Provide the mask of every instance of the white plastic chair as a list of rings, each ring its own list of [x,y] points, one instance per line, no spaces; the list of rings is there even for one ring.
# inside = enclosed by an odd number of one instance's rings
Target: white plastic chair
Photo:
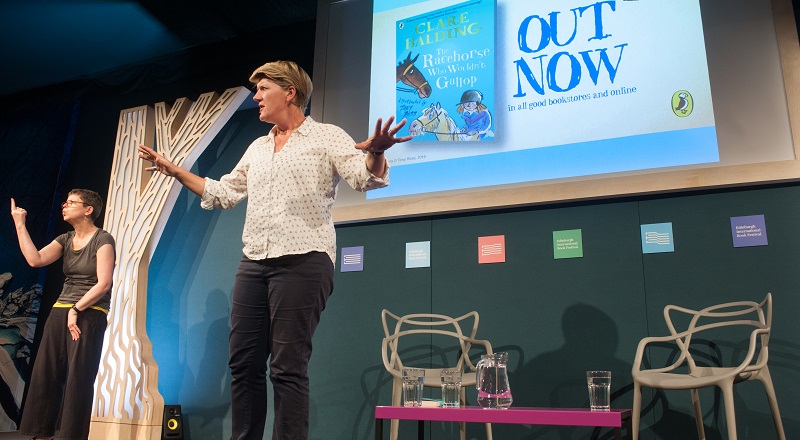
[[[737,440],[733,385],[747,380],[759,380],[765,388],[778,438],[786,440],[773,385],[767,364],[772,315],[772,298],[769,292],[761,303],[746,301],[725,303],[708,307],[698,311],[672,305],[665,306],[664,316],[671,335],[662,337],[648,337],[641,340],[638,346],[632,370],[634,385],[634,396],[632,416],[633,439],[638,440],[641,405],[641,388],[645,386],[653,388],[676,390],[690,390],[695,413],[696,423],[699,439],[706,440],[698,389],[710,386],[718,386],[723,394],[729,440]],[[693,338],[706,337],[709,331],[727,327],[749,328],[748,349],[742,360],[735,365],[725,366],[703,366],[698,364],[690,349]],[[652,345],[674,344],[680,355],[671,365],[661,368],[641,369],[646,347]],[[687,329],[681,332],[677,331],[671,317],[672,312],[682,313],[691,318]]]
[[[425,372],[424,386],[441,388],[440,374],[442,369],[460,369],[463,373],[460,400],[462,406],[466,405],[465,388],[476,384],[476,368],[470,359],[470,351],[474,345],[482,347],[484,354],[493,354],[489,341],[475,339],[479,322],[479,316],[476,310],[457,318],[436,314],[410,314],[400,317],[384,309],[381,315],[385,336],[382,341],[382,357],[385,368],[393,376],[392,405],[397,406],[402,405],[402,371],[405,366],[419,368],[419,365],[409,365],[404,362],[401,346],[401,339],[405,337],[406,341],[412,335],[439,335],[451,338],[452,345],[443,348],[457,353],[457,358],[446,359],[444,355],[436,357],[442,359],[442,363],[449,363],[435,368],[423,368]],[[394,419],[391,421],[390,440],[397,440],[399,420]],[[461,325],[472,318],[472,327],[468,336],[463,333]],[[486,440],[492,440],[491,424],[486,423]],[[464,440],[466,436],[465,424],[460,422],[460,438]],[[390,320],[396,321],[390,330]],[[408,343],[410,347],[414,343]]]

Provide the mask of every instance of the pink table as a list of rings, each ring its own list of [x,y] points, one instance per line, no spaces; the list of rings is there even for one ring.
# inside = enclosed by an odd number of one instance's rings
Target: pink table
[[[490,410],[477,407],[443,408],[385,406],[377,406],[375,411],[376,425],[376,440],[382,440],[383,419],[415,420],[419,421],[418,438],[423,439],[423,421],[430,421],[513,424],[569,426],[609,427],[614,429],[616,440],[622,440],[621,429],[626,429],[626,439],[631,439],[631,409],[613,409],[607,412],[598,412],[585,409],[537,408],[514,407],[503,410]]]

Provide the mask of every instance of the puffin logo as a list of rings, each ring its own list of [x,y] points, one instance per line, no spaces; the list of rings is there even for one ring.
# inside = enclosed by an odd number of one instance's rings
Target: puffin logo
[[[684,90],[679,90],[673,94],[671,101],[671,108],[674,114],[679,117],[687,117],[692,113],[694,105],[692,96],[688,91]]]

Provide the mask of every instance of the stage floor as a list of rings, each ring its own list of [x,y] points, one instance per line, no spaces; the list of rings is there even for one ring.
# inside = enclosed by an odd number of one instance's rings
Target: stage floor
[[[17,431],[13,432],[0,432],[0,440],[29,440],[31,436],[25,436],[21,434]]]

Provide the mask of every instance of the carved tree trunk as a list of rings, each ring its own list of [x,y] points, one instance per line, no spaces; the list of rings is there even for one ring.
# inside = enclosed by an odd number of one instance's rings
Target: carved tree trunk
[[[205,93],[194,103],[186,98],[178,99],[171,108],[162,102],[155,105],[155,109],[144,106],[121,111],[118,128],[104,226],[116,239],[117,260],[113,278],[114,289],[102,357],[96,383],[90,439],[160,439],[164,401],[158,390],[158,367],[152,355],[152,345],[146,333],[147,276],[149,263],[180,189],[180,184],[168,176],[144,171],[148,164],[139,159],[137,149],[140,144],[152,146],[167,159],[184,168],[190,168],[220,130],[250,93],[245,87],[227,89],[223,94]]]

